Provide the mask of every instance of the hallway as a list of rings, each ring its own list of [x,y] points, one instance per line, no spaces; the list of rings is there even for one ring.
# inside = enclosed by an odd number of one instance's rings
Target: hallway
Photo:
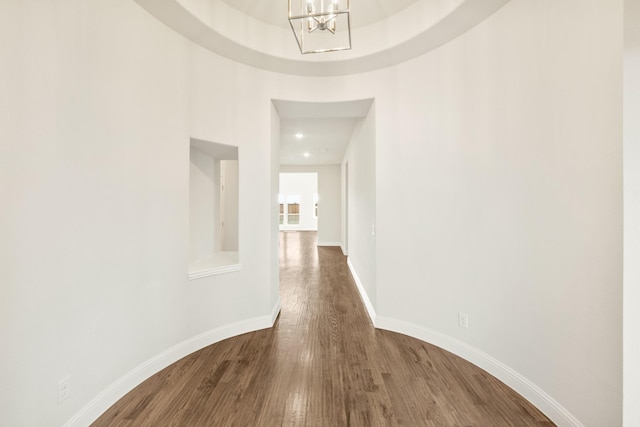
[[[409,337],[373,328],[367,315],[340,249],[336,247],[316,247],[316,232],[282,232],[280,236],[280,262],[282,311],[274,327],[232,338],[207,347],[184,358],[150,378],[119,401],[95,422],[94,426],[466,426],[553,426],[550,421],[530,404],[496,379],[467,362],[441,349]]]

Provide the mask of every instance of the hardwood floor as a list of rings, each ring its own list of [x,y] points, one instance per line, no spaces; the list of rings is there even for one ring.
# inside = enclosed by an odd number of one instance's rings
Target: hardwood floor
[[[273,328],[236,337],[212,345],[188,356],[150,378],[121,399],[95,422],[93,426],[301,426],[473,426],[488,427],[511,426],[554,426],[552,422],[519,395],[485,372],[452,354],[424,342],[402,335],[374,329],[365,311],[340,249],[331,247],[315,247],[316,234],[312,232],[288,233],[280,235],[280,258],[282,311]]]

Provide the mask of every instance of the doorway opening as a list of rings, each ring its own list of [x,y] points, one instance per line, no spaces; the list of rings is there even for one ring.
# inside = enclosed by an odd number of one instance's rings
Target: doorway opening
[[[318,204],[319,200],[318,189],[318,173],[280,173],[279,182],[279,193],[278,197],[279,207],[279,231],[318,231]]]

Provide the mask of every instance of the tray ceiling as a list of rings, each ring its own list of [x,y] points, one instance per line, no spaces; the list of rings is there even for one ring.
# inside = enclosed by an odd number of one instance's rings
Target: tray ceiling
[[[354,28],[365,26],[375,22],[381,21],[399,12],[419,0],[351,0],[352,24]],[[256,19],[269,24],[287,28],[289,26],[287,18],[287,0],[210,0],[213,1],[222,1],[237,10]]]

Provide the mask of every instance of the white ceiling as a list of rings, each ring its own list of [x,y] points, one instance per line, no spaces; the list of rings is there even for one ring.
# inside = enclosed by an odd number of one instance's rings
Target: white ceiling
[[[286,22],[287,0],[134,0],[162,22],[201,46],[229,59],[254,67],[279,73],[307,76],[333,76],[350,75],[372,71],[399,64],[431,51],[457,37],[487,18],[511,0],[352,0],[353,38],[354,42],[351,50],[312,55],[302,55]],[[372,21],[379,21],[380,26],[372,25],[354,28]],[[278,26],[266,24],[269,20],[278,22]],[[252,15],[262,19],[254,19]]]
[[[353,27],[362,26],[353,33],[360,38],[359,47],[346,51],[315,55],[301,55],[289,33],[287,18],[287,0],[134,0],[162,22],[202,46],[224,57],[255,67],[280,73],[307,76],[336,76],[362,73],[396,65],[426,53],[455,38],[479,23],[506,4],[510,0],[352,0]],[[358,119],[366,116],[372,100],[345,103],[319,104],[279,101],[273,101],[281,119],[281,165],[340,164]],[[306,136],[300,140],[294,137],[298,131]],[[382,20],[379,26],[365,26]]]
[[[190,146],[210,155],[211,156],[220,160],[238,160],[238,147],[207,141],[200,140],[195,138],[190,138]]]
[[[283,101],[279,100],[273,101],[280,118],[280,165],[317,165],[340,164],[344,156],[345,151],[350,141],[358,120],[367,115],[372,102],[371,99],[355,101],[332,103],[318,103]],[[297,138],[296,133],[303,133],[303,138]],[[309,153],[308,157],[304,157],[304,153]]]
[[[375,22],[380,21],[404,9],[419,0],[351,0],[351,23],[354,28],[365,26]],[[287,18],[287,0],[221,0],[230,6],[254,18],[269,24],[278,26],[288,28],[289,24]]]
[[[306,119],[281,119],[280,156],[280,164],[286,165],[329,164],[340,164],[358,118],[308,118]],[[299,139],[294,135],[299,132],[303,134],[303,138]],[[303,153],[308,153],[310,157],[305,157]]]

